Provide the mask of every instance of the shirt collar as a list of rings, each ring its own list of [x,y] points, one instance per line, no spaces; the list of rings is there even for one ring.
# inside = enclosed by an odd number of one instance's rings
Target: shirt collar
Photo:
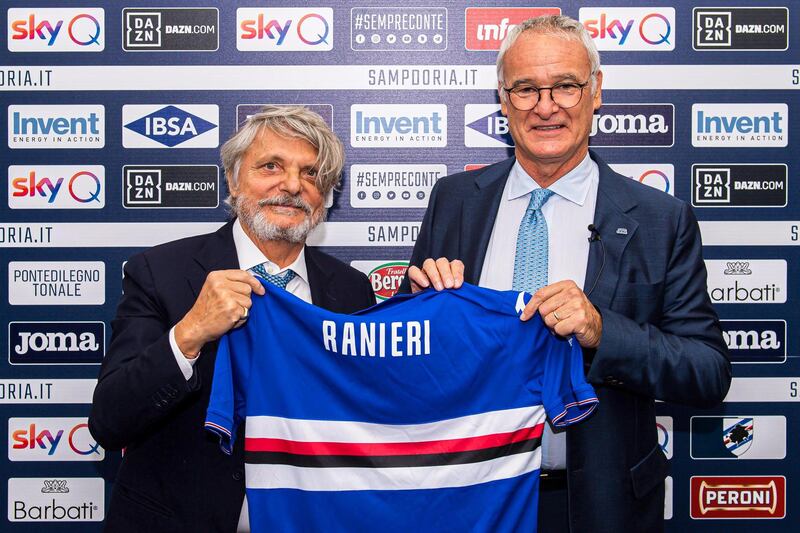
[[[573,169],[550,185],[549,189],[566,200],[581,206],[585,203],[591,184],[593,169],[596,165],[587,152],[585,158]],[[510,173],[507,200],[512,200],[529,194],[534,190],[541,188],[535,181],[523,168],[517,159],[514,164]]]
[[[294,262],[282,269],[278,269],[278,266],[265,256],[245,232],[241,224],[240,219],[237,218],[234,222],[232,230],[235,247],[237,252],[237,256],[240,269],[247,270],[257,265],[266,263],[265,268],[271,274],[280,274],[289,269],[293,270],[298,277],[308,283],[308,276],[305,258],[305,247],[303,247]]]

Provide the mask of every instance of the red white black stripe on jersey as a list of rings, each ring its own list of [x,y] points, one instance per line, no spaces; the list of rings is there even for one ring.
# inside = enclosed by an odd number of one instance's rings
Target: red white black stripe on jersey
[[[245,454],[247,488],[293,488],[307,490],[387,490],[456,487],[515,477],[538,469],[540,464],[540,447],[545,415],[542,406],[529,407],[484,413],[430,423],[411,425],[389,425],[347,421],[303,420],[264,416],[248,417],[246,423]]]

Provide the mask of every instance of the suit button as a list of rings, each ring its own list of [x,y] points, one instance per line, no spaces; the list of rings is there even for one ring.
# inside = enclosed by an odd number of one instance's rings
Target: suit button
[[[237,470],[232,474],[232,478],[237,481],[241,480],[243,477],[243,471],[241,470]]]

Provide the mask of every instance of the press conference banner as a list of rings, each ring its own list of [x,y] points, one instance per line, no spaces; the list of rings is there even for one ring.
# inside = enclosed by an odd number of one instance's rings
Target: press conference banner
[[[308,241],[368,274],[379,301],[392,297],[402,279],[433,185],[443,176],[503,160],[513,153],[513,141],[498,101],[494,60],[502,39],[513,26],[532,16],[563,13],[582,21],[600,49],[604,66],[603,105],[594,116],[589,143],[616,171],[691,203],[700,222],[711,298],[720,316],[733,363],[734,382],[723,406],[703,411],[665,403],[657,404],[660,443],[671,464],[664,513],[666,531],[792,531],[800,498],[800,459],[796,445],[800,397],[798,260],[800,239],[800,200],[791,181],[800,166],[796,113],[800,104],[800,5],[796,2],[598,2],[554,1],[532,7],[528,2],[341,2],[227,2],[214,5],[182,1],[24,2],[8,0],[2,13],[6,44],[0,48],[1,137],[2,171],[6,173],[5,201],[0,202],[0,343],[7,351],[0,375],[0,416],[6,429],[0,476],[6,485],[4,531],[101,531],[120,454],[103,450],[87,431],[89,404],[110,336],[125,261],[134,253],[163,242],[215,230],[226,221],[226,186],[219,156],[219,146],[262,104],[303,104],[321,115],[344,142],[347,159],[342,186],[327,199],[328,217]]]

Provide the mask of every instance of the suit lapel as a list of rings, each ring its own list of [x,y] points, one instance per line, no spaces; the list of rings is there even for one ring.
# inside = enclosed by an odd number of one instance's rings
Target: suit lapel
[[[325,270],[319,265],[318,256],[319,252],[313,248],[306,246],[304,250],[311,294],[313,304],[326,309],[331,309],[337,299],[335,292],[336,287],[335,278],[332,273]]]
[[[636,206],[636,201],[627,192],[620,181],[628,179],[615,173],[605,162],[592,152],[591,156],[598,165],[600,173],[595,211],[594,222],[602,241],[602,246],[597,242],[591,243],[584,286],[584,290],[588,293],[592,303],[599,307],[609,307],[612,301],[620,278],[620,268],[623,252],[638,228],[638,222],[627,214],[631,210]]]
[[[461,223],[461,229],[458,256],[465,262],[465,277],[467,282],[478,285],[485,257],[504,188],[510,171],[515,161],[514,157],[486,168],[474,178],[475,182],[474,194],[465,198],[462,204]]]
[[[233,220],[229,222],[209,236],[205,244],[194,257],[195,264],[191,272],[187,272],[187,278],[195,299],[197,298],[208,274],[214,270],[239,269],[238,257],[233,239],[232,230]]]

